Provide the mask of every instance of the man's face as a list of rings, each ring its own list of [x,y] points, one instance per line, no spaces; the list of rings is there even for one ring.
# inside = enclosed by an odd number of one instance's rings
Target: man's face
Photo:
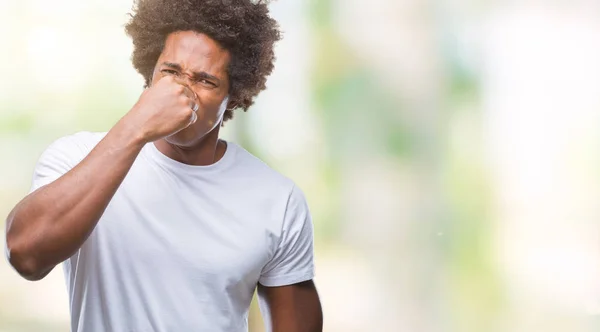
[[[193,124],[181,131],[166,138],[169,143],[183,147],[189,147],[195,145],[213,128],[218,128],[218,123],[221,119],[222,108],[226,107],[229,85],[227,70],[230,60],[230,53],[218,45],[216,41],[205,35],[190,31],[171,33],[166,39],[165,46],[157,62],[152,79],[152,85],[165,76],[172,75],[185,84],[197,95],[199,107],[197,112],[198,120]]]

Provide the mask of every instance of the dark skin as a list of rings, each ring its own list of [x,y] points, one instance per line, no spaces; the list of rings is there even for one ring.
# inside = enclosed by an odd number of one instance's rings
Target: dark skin
[[[214,124],[220,121],[216,114],[221,104],[228,95],[229,85],[227,70],[230,59],[229,52],[220,47],[216,42],[205,35],[188,32],[172,33],[166,40],[164,49],[157,62],[151,85],[155,84],[163,78],[169,76],[175,77],[177,81],[183,84],[197,96],[196,100],[199,105],[198,116],[198,121],[186,128],[155,143],[158,149],[166,155],[183,163],[194,165],[209,165],[223,157],[226,148],[224,143],[218,140],[220,126],[217,126],[207,134],[206,133]],[[234,106],[233,100],[228,106],[229,109]]]
[[[226,143],[219,140],[219,110],[228,94],[229,84],[227,70],[231,54],[205,35],[188,31],[170,34],[155,69],[151,87],[146,89],[134,107],[115,125],[82,162],[55,181],[33,192],[16,205],[7,218],[6,230],[10,264],[27,280],[39,280],[45,277],[56,265],[70,257],[81,247],[92,231],[144,145],[153,142],[162,153],[180,162],[193,165],[209,165],[221,159],[227,148]],[[273,332],[311,332],[322,331],[322,315],[320,301],[313,281],[281,287],[267,287],[259,285],[258,290],[268,304]],[[235,100],[228,100],[227,107],[235,107]],[[195,117],[193,109],[195,103],[199,106]]]
[[[270,314],[271,331],[280,332],[286,331],[293,332],[315,332],[322,331],[323,323],[322,309],[316,288],[313,280],[304,282],[288,286],[276,287],[268,287],[258,284],[258,294],[264,297],[269,308]]]

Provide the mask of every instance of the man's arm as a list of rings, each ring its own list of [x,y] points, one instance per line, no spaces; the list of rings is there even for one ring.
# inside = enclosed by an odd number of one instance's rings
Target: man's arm
[[[29,280],[39,280],[46,276],[57,264],[71,256],[83,243],[95,226],[109,202],[127,173],[143,145],[143,144],[127,136],[118,126],[107,134],[81,163],[53,182],[38,189],[27,196],[14,207],[7,219],[7,244],[9,261],[21,276]]]
[[[261,310],[268,310],[268,314],[263,311],[263,316],[270,317],[270,322],[264,322],[268,325],[270,323],[272,332],[321,332],[323,328],[323,317],[321,305],[317,291],[313,281],[310,280],[293,285],[276,287],[268,287],[258,284],[258,293],[264,300],[266,307],[262,307]]]
[[[135,107],[112,128],[103,140],[76,166],[69,170],[61,170],[64,174],[54,181],[36,190],[18,203],[8,216],[6,224],[6,247],[9,261],[21,276],[29,280],[39,280],[46,276],[55,266],[73,255],[89,236],[144,145],[147,143],[168,135],[186,127],[190,122],[192,111],[183,87],[167,77],[143,93]]]
[[[314,274],[313,247],[313,227],[312,220],[305,197],[301,190],[294,185],[288,199],[283,220],[282,229],[274,255],[263,268],[258,284],[259,302],[267,331],[280,332],[322,332],[322,312],[319,297],[313,281]]]

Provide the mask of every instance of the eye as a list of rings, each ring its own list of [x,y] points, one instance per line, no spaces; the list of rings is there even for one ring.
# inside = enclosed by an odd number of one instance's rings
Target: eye
[[[204,85],[205,85],[213,87],[217,87],[215,86],[217,85],[212,82],[205,79],[201,79],[196,82],[203,84]]]
[[[179,73],[177,71],[169,69],[164,69],[160,71],[162,72],[162,73],[170,75],[175,75],[176,77]]]

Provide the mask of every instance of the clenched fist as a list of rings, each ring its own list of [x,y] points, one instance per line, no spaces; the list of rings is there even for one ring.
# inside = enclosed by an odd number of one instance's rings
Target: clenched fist
[[[162,78],[151,87],[145,90],[138,101],[130,111],[126,114],[122,120],[126,122],[130,128],[135,128],[142,139],[146,142],[152,142],[175,133],[187,127],[196,121],[197,117],[195,112],[198,108],[198,102],[197,97],[194,92],[183,83],[172,76],[166,76]]]

